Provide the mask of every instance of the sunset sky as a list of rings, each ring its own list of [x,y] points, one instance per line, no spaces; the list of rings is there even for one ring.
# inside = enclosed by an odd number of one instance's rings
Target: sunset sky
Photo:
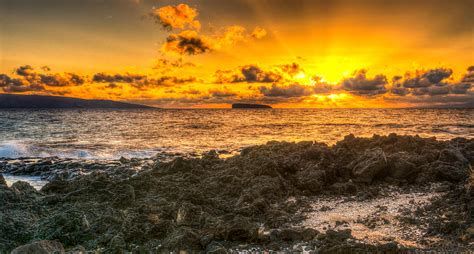
[[[205,0],[183,1],[149,0],[0,0],[0,93],[41,94],[126,101],[162,107],[227,107],[234,102],[263,103],[276,107],[343,108],[434,106],[472,103],[474,99],[474,14],[474,1],[470,0],[245,0]]]

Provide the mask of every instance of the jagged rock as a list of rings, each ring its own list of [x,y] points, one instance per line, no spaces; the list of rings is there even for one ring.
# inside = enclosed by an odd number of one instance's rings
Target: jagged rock
[[[14,183],[13,183],[11,187],[12,190],[19,194],[24,194],[26,195],[32,193],[36,193],[37,191],[29,183],[22,181],[18,181]]]
[[[3,176],[4,175],[0,174],[0,187],[7,187],[7,185],[6,181]]]
[[[36,242],[29,244],[27,244],[16,248],[10,253],[13,254],[29,254],[27,253],[43,254],[58,253],[60,254],[65,253],[64,247],[63,246],[60,242],[56,241],[47,240],[44,240]]]
[[[387,168],[388,164],[386,156],[382,149],[378,148],[368,150],[354,162],[352,164],[352,172],[354,176],[354,181],[359,182],[367,183],[371,183],[376,176],[381,173]]]

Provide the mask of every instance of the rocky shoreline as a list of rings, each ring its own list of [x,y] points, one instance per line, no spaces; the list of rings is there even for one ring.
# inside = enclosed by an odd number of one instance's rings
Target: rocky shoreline
[[[25,182],[17,182],[8,187],[2,175],[0,184],[0,253],[13,250],[18,247],[24,250],[43,249],[74,253],[86,250],[99,252],[146,251],[166,252],[183,250],[191,252],[224,253],[242,251],[262,252],[269,251],[330,253],[339,252],[372,252],[449,251],[453,252],[474,251],[474,178],[472,167],[474,160],[474,140],[458,138],[447,141],[392,134],[359,139],[350,134],[333,146],[315,142],[273,142],[243,149],[240,154],[222,160],[214,150],[198,158],[179,156],[168,157],[160,156],[148,159],[122,159],[115,161],[92,161],[52,158],[0,159],[0,173],[16,175],[38,176],[50,182],[38,191]],[[406,231],[413,232],[409,234],[395,234]]]

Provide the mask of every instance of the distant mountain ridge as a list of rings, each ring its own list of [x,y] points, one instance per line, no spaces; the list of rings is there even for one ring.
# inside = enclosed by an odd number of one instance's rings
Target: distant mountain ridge
[[[90,100],[68,97],[53,96],[31,95],[2,94],[1,94],[0,95],[0,108],[87,108],[98,109],[102,108],[117,109],[130,109],[153,108],[148,106],[136,104],[120,102],[109,100]]]

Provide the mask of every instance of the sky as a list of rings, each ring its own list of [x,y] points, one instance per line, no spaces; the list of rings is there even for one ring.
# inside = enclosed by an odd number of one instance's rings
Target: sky
[[[474,1],[470,0],[239,0],[195,0],[185,1],[149,0],[0,0],[0,93],[32,94],[66,96],[90,99],[109,99],[172,108],[222,108],[236,102],[269,104],[281,108],[364,108],[462,105],[474,102],[474,32]]]

